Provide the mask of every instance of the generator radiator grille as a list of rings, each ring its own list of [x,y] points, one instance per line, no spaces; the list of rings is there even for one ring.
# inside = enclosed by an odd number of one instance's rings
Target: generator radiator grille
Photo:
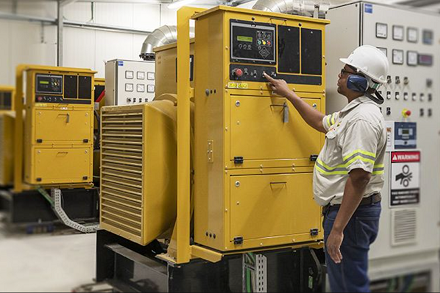
[[[108,229],[117,234],[124,235],[130,239],[138,241],[142,238],[142,227],[143,188],[142,184],[143,170],[143,109],[119,109],[116,111],[103,111],[102,115],[101,160],[101,225],[105,225]]]
[[[405,209],[401,210],[392,210],[392,245],[396,246],[397,245],[410,244],[416,242],[417,218],[417,214],[415,209]]]

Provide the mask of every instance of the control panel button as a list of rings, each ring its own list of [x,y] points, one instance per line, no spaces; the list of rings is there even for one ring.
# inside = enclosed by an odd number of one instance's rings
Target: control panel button
[[[423,117],[424,115],[424,110],[422,107],[420,110],[420,117]]]
[[[237,68],[233,70],[233,74],[235,77],[239,77],[243,76],[243,72],[242,69],[238,68]]]
[[[432,109],[430,109],[432,108],[428,109],[428,117],[431,117],[432,115]]]
[[[424,100],[424,95],[422,92],[420,95],[420,101],[423,102]]]
[[[395,100],[399,100],[400,96],[400,94],[401,93],[397,92],[395,94]]]
[[[395,82],[396,84],[400,84],[400,77],[398,76],[395,77]]]
[[[402,111],[402,115],[404,118],[408,118],[407,117],[411,116],[411,111],[407,109],[403,109]]]
[[[432,95],[430,92],[428,95],[428,101],[431,102],[432,100]]]
[[[403,96],[405,101],[409,100],[408,99],[408,93],[405,92]]]
[[[390,116],[391,114],[391,109],[392,108],[388,107],[386,109],[386,115]]]
[[[387,77],[387,83],[390,84],[391,84],[392,80],[391,76],[389,74]]]
[[[412,96],[412,100],[415,101],[416,101],[417,97],[416,93],[413,93]]]
[[[388,91],[387,92],[386,98],[389,100],[391,99],[391,93],[392,92]]]

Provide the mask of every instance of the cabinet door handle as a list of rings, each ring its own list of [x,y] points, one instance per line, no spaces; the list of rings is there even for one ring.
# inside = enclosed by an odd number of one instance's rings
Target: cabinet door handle
[[[270,107],[283,107],[283,123],[288,123],[289,121],[289,108],[286,102],[282,103],[284,104],[271,104]]]
[[[283,182],[280,181],[278,182],[270,182],[271,185],[278,184],[287,184],[287,182],[285,181],[281,181]]]
[[[67,114],[60,114],[57,116],[62,116],[66,115],[66,123],[69,123],[70,121],[70,114],[66,113]]]

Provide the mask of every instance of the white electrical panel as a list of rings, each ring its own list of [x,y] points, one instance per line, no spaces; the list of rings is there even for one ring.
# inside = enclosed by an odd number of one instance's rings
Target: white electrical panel
[[[107,62],[105,67],[106,91],[106,106],[113,105],[130,105],[144,103],[154,100],[155,96],[155,65],[154,61],[136,61],[116,59]]]
[[[344,65],[338,59],[347,57],[356,47],[366,44],[376,46],[386,54],[390,65],[388,83],[379,89],[385,101],[380,107],[386,121],[387,135],[387,154],[385,158],[385,185],[382,191],[382,211],[378,238],[371,248],[369,273],[372,281],[395,276],[425,271],[430,272],[429,291],[440,291],[439,261],[440,239],[440,65],[440,15],[415,10],[360,1],[331,8],[327,15],[331,22],[327,27],[326,42],[327,113],[338,111],[347,104],[347,99],[337,93],[338,74]]]

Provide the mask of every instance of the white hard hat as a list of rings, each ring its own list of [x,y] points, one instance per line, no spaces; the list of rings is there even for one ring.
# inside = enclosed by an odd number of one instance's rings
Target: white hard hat
[[[388,59],[384,53],[380,50],[373,46],[369,45],[364,45],[357,48],[350,54],[348,58],[343,58],[339,59],[344,63],[357,69],[361,73],[372,80],[373,82],[382,84],[387,82],[387,76],[389,68],[389,64]]]

